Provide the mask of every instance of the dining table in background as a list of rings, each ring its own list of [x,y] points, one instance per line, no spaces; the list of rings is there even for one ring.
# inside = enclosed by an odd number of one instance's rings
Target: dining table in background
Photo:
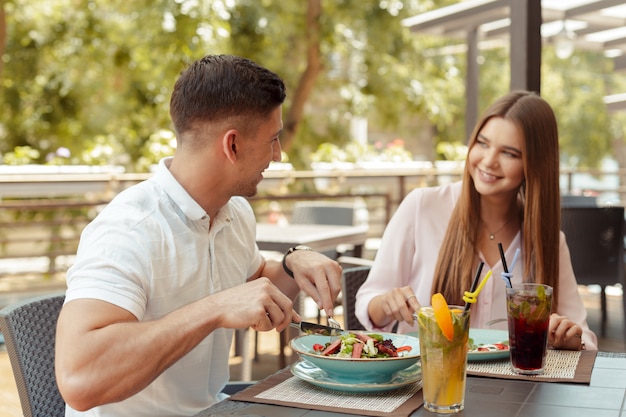
[[[562,382],[542,382],[531,380],[505,379],[482,376],[468,376],[466,386],[465,409],[460,415],[466,417],[497,417],[506,416],[529,417],[555,417],[579,415],[592,415],[596,417],[616,417],[626,415],[626,353],[598,352],[593,363],[589,384]],[[226,399],[199,413],[194,417],[219,416],[260,416],[274,417],[285,416],[328,417],[348,417],[356,414],[313,410],[281,405],[267,404]],[[437,415],[426,410],[422,405],[410,414],[411,417],[430,416]],[[385,395],[384,391],[375,395]],[[257,385],[264,382],[260,380]]]
[[[355,245],[354,256],[361,257],[363,247],[367,238],[368,226],[349,226],[314,224],[290,224],[284,225],[264,223],[257,223],[256,230],[257,234],[256,239],[257,244],[262,251],[273,251],[283,253],[293,246],[304,245],[311,247],[315,251],[322,252],[335,249],[340,245]]]

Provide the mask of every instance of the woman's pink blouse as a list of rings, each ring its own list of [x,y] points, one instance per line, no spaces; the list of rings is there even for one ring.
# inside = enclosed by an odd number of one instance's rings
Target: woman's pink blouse
[[[374,329],[367,311],[369,302],[376,296],[395,288],[410,286],[416,295],[420,305],[430,305],[431,290],[438,253],[444,237],[449,220],[461,190],[461,182],[442,186],[416,189],[407,195],[398,208],[386,228],[372,268],[367,280],[357,293],[356,316],[367,329]],[[580,325],[583,329],[583,339],[588,349],[597,349],[597,339],[586,323],[587,314],[579,293],[572,267],[569,250],[563,232],[560,234],[560,247],[559,308],[557,313]],[[507,329],[506,321],[487,327],[486,322],[506,317],[505,283],[501,277],[503,270],[501,260],[494,265],[487,265],[483,268],[481,280],[491,268],[493,274],[482,290],[475,305],[471,308],[471,326],[477,328]],[[512,262],[517,249],[521,249],[522,236],[520,231],[505,252],[509,269],[513,274],[512,282],[522,282],[522,258],[521,253],[513,266]],[[398,329],[399,333],[415,332],[418,328],[402,321]],[[382,331],[390,331],[394,322],[385,327]]]

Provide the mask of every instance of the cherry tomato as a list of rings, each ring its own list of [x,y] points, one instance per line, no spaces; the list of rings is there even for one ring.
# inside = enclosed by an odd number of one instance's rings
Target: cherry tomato
[[[313,350],[318,352],[323,350],[324,349],[324,345],[320,344],[317,344],[317,343],[313,345]]]

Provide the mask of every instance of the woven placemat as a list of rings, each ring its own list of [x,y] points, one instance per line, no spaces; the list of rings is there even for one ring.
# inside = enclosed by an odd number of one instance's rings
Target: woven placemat
[[[365,416],[408,416],[423,404],[421,381],[390,391],[370,393],[349,393],[321,388],[308,383],[292,375],[289,369],[284,369],[229,398],[233,400],[287,406],[312,410],[317,410],[360,415]]]
[[[510,359],[479,362],[469,362],[467,368],[467,374],[475,376],[485,376],[497,378],[529,380],[547,382],[563,382],[582,383],[589,384],[591,379],[591,375],[597,352],[598,351],[577,351],[555,350],[548,350],[546,360],[546,366],[543,374],[534,376],[518,375],[511,370]]]

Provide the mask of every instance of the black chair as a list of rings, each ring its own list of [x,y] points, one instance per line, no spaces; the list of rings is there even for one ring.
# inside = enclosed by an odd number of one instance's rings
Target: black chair
[[[346,330],[366,330],[365,328],[358,319],[355,314],[355,309],[356,293],[368,277],[371,267],[369,266],[360,266],[344,269],[342,277],[342,299],[344,319],[344,326]]]
[[[56,382],[54,367],[54,359],[55,333],[58,316],[65,297],[62,293],[37,297],[6,307],[0,311],[0,330],[3,334],[17,388],[24,417],[61,417],[65,415],[65,403],[59,392]]]
[[[570,251],[573,268],[578,284],[583,285],[599,285],[601,289],[601,331],[603,337],[606,332],[607,309],[605,287],[609,285],[621,284],[623,289],[626,289],[624,285],[624,207],[562,207],[561,214],[561,227],[565,234]],[[624,314],[626,318],[626,297],[623,297]]]

